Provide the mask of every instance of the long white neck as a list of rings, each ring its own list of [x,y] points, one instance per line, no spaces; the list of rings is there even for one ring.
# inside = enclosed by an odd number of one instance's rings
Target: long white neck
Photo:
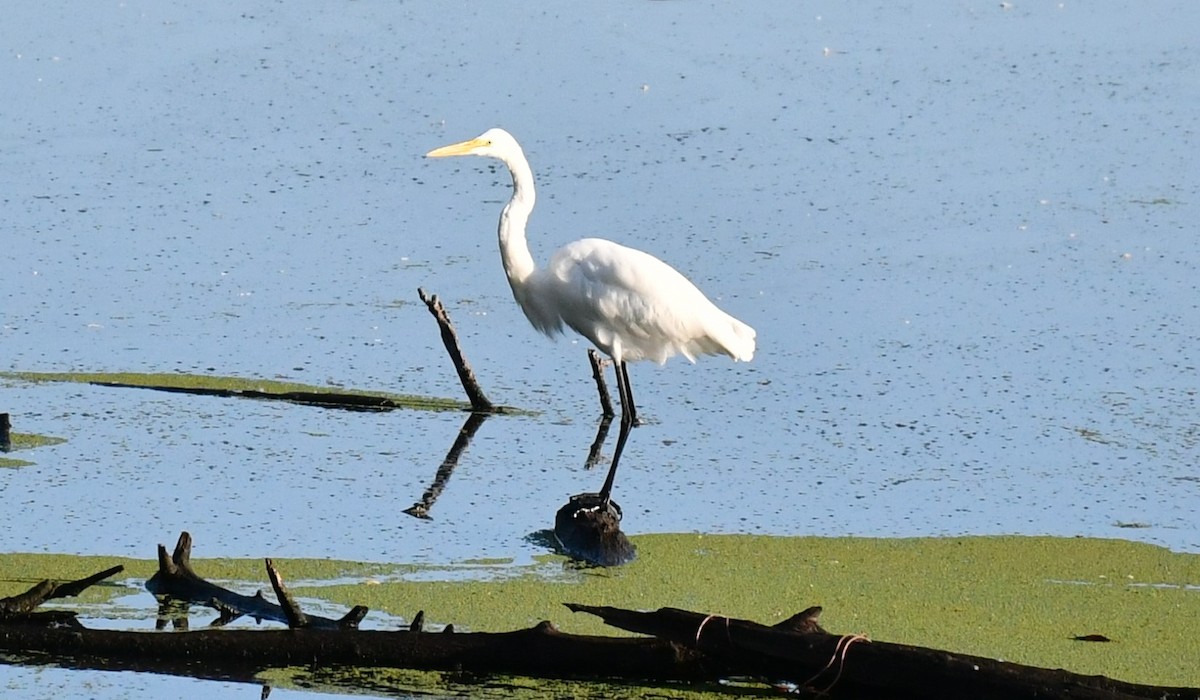
[[[526,225],[536,199],[533,176],[529,164],[520,152],[513,157],[503,159],[513,178],[513,193],[510,200],[501,212],[498,230],[498,238],[503,265],[510,284],[515,293],[536,269],[528,246],[525,233]]]

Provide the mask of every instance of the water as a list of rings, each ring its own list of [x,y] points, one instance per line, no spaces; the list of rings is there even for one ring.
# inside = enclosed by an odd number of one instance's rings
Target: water
[[[1196,131],[1200,92],[1193,3],[980,3],[950,4],[628,4],[591,10],[525,5],[383,5],[37,4],[12,8],[3,36],[2,233],[9,260],[0,279],[2,367],[13,370],[189,372],[272,378],[444,396],[461,395],[417,286],[443,297],[483,386],[495,402],[540,410],[539,417],[494,417],[483,425],[426,522],[402,514],[427,486],[466,417],[439,413],[368,414],[94,387],[4,383],[0,396],[18,431],[64,436],[68,443],[20,455],[37,466],[0,472],[7,503],[0,550],[147,556],[186,528],[197,537],[197,556],[301,556],[429,563],[495,556],[522,562],[541,550],[526,535],[548,527],[567,495],[598,488],[604,474],[582,470],[598,414],[582,342],[547,342],[528,327],[502,278],[493,230],[509,178],[485,159],[423,160],[425,151],[502,125],[522,140],[540,185],[529,237],[537,260],[571,239],[599,234],[653,252],[685,272],[722,307],[759,330],[759,355],[748,365],[717,358],[630,368],[641,411],[652,422],[634,431],[616,486],[628,533],[677,531],[893,536],[1014,533],[1122,537],[1200,552],[1196,349],[1199,345]],[[8,686],[37,696],[27,671],[12,671]]]

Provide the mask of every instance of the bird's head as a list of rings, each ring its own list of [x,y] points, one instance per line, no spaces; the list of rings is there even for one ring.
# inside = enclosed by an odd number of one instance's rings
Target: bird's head
[[[505,130],[498,128],[492,128],[475,138],[435,149],[427,153],[426,157],[434,158],[467,155],[487,156],[507,160],[511,155],[522,152],[514,137]]]

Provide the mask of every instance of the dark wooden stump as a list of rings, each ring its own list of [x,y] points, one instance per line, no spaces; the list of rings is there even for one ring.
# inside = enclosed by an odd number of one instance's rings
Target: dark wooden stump
[[[615,566],[631,562],[636,557],[636,549],[620,529],[622,514],[619,505],[611,501],[606,502],[596,493],[576,494],[557,512],[554,533],[565,552],[570,556],[588,563],[601,566]]]

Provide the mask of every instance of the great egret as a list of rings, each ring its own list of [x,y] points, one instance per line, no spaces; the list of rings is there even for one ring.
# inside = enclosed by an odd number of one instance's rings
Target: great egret
[[[650,254],[599,238],[587,238],[569,243],[553,253],[546,268],[536,268],[525,235],[526,224],[535,203],[534,178],[529,164],[516,138],[502,129],[494,128],[473,139],[431,150],[426,156],[432,158],[467,155],[496,157],[508,167],[513,181],[513,195],[500,214],[498,233],[501,258],[514,298],[534,328],[551,337],[562,332],[564,324],[590,341],[613,361],[622,409],[621,428],[609,472],[599,497],[607,505],[620,457],[631,427],[637,422],[626,362],[652,359],[660,364],[679,353],[694,363],[698,354],[725,354],[737,361],[750,361],[754,353],[756,333],[751,327],[720,310],[696,286],[675,269]]]

